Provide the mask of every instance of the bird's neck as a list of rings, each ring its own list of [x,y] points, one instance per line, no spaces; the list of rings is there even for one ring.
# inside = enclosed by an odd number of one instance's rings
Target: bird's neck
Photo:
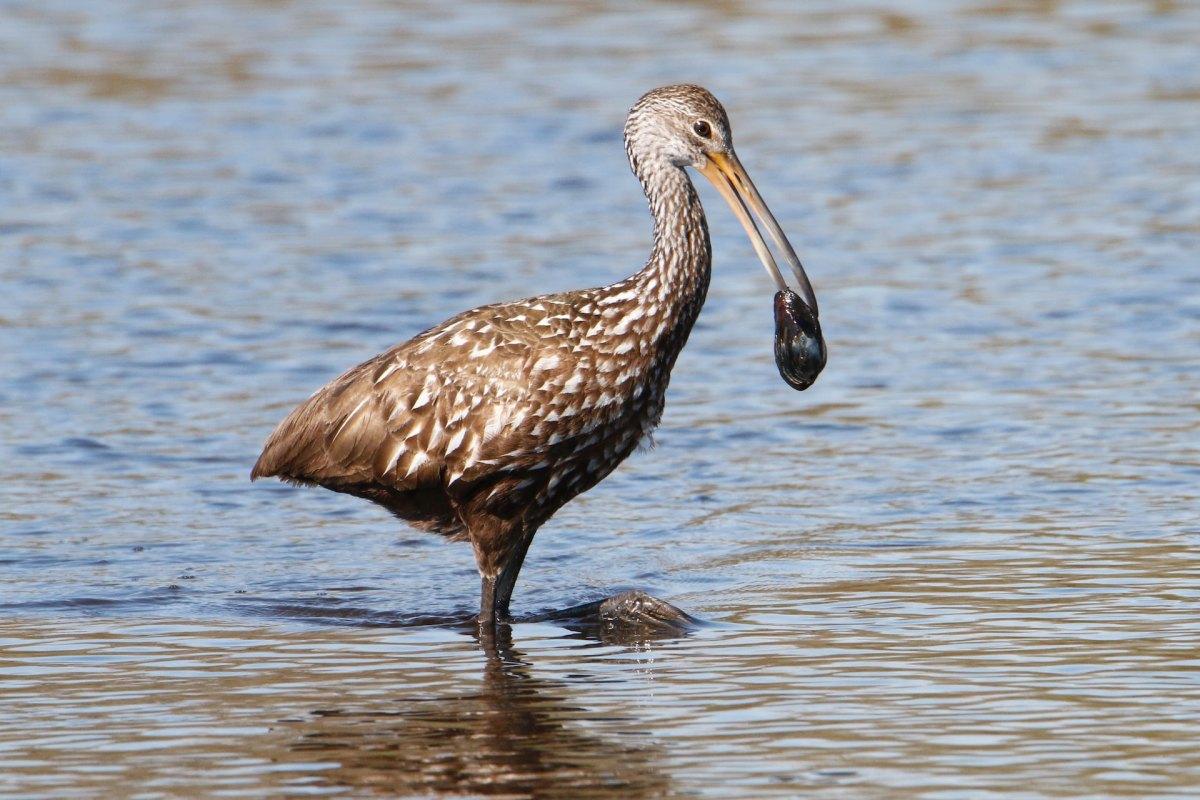
[[[643,374],[653,377],[653,390],[646,398],[661,411],[662,397],[674,362],[685,344],[705,299],[710,278],[711,250],[706,220],[695,190],[684,170],[666,163],[653,170],[631,157],[635,171],[644,188],[654,220],[654,244],[650,257],[642,270],[623,280],[600,289],[596,303],[604,319],[599,346],[609,348],[640,365]]]
[[[682,347],[706,297],[711,272],[711,247],[706,219],[696,190],[684,169],[665,162],[636,164],[635,172],[644,189],[654,222],[654,244],[649,258],[644,268],[627,280],[628,286],[664,325],[663,334],[672,338],[676,353]]]

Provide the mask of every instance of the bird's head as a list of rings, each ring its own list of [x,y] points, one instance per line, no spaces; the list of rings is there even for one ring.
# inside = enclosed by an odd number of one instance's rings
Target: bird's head
[[[757,254],[781,292],[789,288],[750,212],[762,223],[795,277],[796,291],[815,319],[818,311],[815,293],[800,261],[789,241],[740,162],[734,150],[728,117],[721,103],[706,89],[693,85],[671,85],[652,90],[641,97],[630,110],[625,127],[625,137],[631,165],[640,177],[645,169],[654,169],[644,160],[663,167],[693,167],[709,180],[727,202],[745,229]]]
[[[723,107],[711,93],[699,86],[676,85],[658,88],[642,96],[630,110],[625,127],[626,140],[630,143],[631,159],[641,153],[650,154],[675,166],[702,168],[711,153],[732,153],[732,139],[727,115]]]

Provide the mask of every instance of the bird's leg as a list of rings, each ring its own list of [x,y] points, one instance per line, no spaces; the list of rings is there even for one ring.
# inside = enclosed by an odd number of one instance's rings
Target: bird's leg
[[[509,604],[518,575],[536,528],[476,511],[471,517],[470,536],[481,578],[480,626],[494,624],[508,619]]]
[[[507,618],[509,614],[509,605],[517,578],[533,537],[533,532],[527,532],[513,550],[496,579],[495,590],[495,607],[498,614],[502,617]]]
[[[494,628],[498,620],[497,607],[496,603],[498,576],[494,575],[490,576],[482,575],[480,610],[477,620],[479,628]],[[503,614],[507,615],[507,602]]]
[[[481,574],[481,599],[478,620],[480,626],[492,626],[509,618],[509,606],[513,590],[532,537],[528,535],[511,552],[508,559],[496,575]]]

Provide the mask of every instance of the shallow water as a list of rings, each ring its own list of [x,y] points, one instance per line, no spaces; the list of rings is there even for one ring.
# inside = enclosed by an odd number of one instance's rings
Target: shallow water
[[[585,797],[1193,797],[1200,787],[1200,373],[1200,49],[1200,9],[1189,3],[924,2],[899,5],[709,3],[549,8],[534,4],[82,3],[0,3],[0,582],[0,794],[20,797],[394,795]],[[650,225],[620,144],[623,110],[646,88],[680,79],[708,84],[729,107],[741,156],[804,258],[819,292],[830,364],[813,389],[798,395],[780,381],[771,356],[771,286],[734,221],[706,186],[716,258],[710,301],[676,370],[658,444],[566,508],[539,534],[516,590],[515,610],[530,614],[641,587],[707,621],[688,637],[628,644],[545,623],[518,624],[489,660],[466,628],[412,624],[474,609],[478,585],[469,551],[399,527],[384,513],[351,498],[246,480],[262,440],[286,411],[338,371],[472,304],[615,280],[641,265]]]

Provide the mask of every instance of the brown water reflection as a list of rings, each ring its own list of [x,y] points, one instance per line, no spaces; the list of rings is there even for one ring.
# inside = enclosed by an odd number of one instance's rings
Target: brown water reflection
[[[8,729],[0,740],[1,787],[21,787],[21,796],[41,796],[63,790],[73,796],[115,796],[137,787],[167,794],[335,794],[347,789],[386,796],[440,793],[517,797],[674,797],[661,744],[640,730],[633,714],[594,715],[587,706],[587,678],[569,682],[544,676],[512,645],[510,630],[483,648],[469,636],[437,629],[398,636],[339,629],[337,634],[281,632],[232,626],[207,629],[188,623],[162,623],[128,626],[98,625],[64,636],[5,625],[0,631],[0,667],[6,703],[20,705],[28,714],[23,730]],[[69,707],[77,723],[63,731],[41,724]]]
[[[321,772],[319,786],[356,787],[387,796],[436,793],[549,798],[641,798],[674,796],[669,777],[661,770],[665,755],[660,746],[637,734],[634,716],[604,720],[605,727],[621,726],[627,733],[619,737],[593,734],[580,725],[589,719],[587,708],[571,697],[586,688],[534,676],[531,665],[513,645],[511,628],[503,626],[498,641],[486,642],[482,681],[478,686],[434,697],[373,698],[369,704],[315,710],[308,718],[280,726],[300,730],[285,759],[338,762],[337,768]]]

